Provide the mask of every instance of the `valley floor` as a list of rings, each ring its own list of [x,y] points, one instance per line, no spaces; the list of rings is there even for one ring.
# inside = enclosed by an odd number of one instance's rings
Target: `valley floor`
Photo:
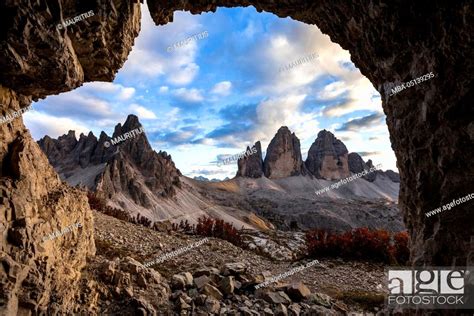
[[[100,269],[110,261],[120,261],[128,256],[143,264],[153,260],[162,255],[193,244],[204,238],[189,236],[174,232],[170,234],[127,223],[94,211],[95,221],[95,236],[97,253],[95,258],[91,258],[84,274],[94,275],[101,289],[97,305],[99,314],[132,311],[116,298],[124,296],[119,289],[113,289],[118,293],[112,294],[108,293],[107,284],[101,284],[104,274]],[[314,293],[328,294],[332,299],[334,314],[351,311],[376,311],[383,306],[383,293],[377,289],[377,285],[384,283],[384,265],[365,262],[345,262],[340,259],[319,260],[326,268],[319,265],[315,265],[286,278],[280,283],[290,283],[301,281]],[[299,262],[277,261],[237,247],[220,239],[210,238],[208,242],[152,267],[161,274],[161,280],[170,285],[173,275],[188,272],[192,274],[199,270],[219,269],[228,263],[240,263],[247,268],[246,275],[256,276],[262,274],[275,276],[307,263],[312,260],[303,260]],[[155,301],[145,283],[143,288],[129,286],[127,297],[132,299]],[[248,297],[236,294],[226,298],[240,305],[250,300],[251,304],[266,304],[261,300],[255,301]],[[167,298],[162,296],[165,307]],[[84,289],[87,293],[90,284]],[[169,308],[174,304],[169,301]],[[173,315],[168,312],[162,315]],[[133,279],[133,275],[126,277]]]

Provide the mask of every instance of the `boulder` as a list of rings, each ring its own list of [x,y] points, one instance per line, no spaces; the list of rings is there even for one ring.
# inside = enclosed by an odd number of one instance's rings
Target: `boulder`
[[[205,285],[210,282],[210,278],[204,275],[201,276],[193,279],[194,283],[198,289],[200,289]]]
[[[205,284],[202,289],[201,292],[206,295],[214,298],[218,300],[222,300],[223,298],[223,294],[215,287],[209,284]]]
[[[308,287],[301,282],[296,282],[298,283],[294,283],[287,287],[286,292],[291,299],[298,302],[309,296],[311,292]]]
[[[208,297],[205,302],[205,307],[207,312],[211,314],[213,314],[218,313],[220,309],[220,305],[221,305],[219,301],[213,298]]]
[[[291,304],[292,302],[288,295],[281,291],[275,292],[269,291],[263,294],[263,299],[269,303],[274,304],[281,304],[279,303],[286,304]]]
[[[237,276],[246,272],[246,268],[245,264],[240,262],[235,262],[237,263],[227,263],[222,267],[221,271],[222,275],[226,276],[231,275]]]
[[[219,286],[222,291],[226,294],[231,294],[234,292],[235,288],[235,281],[233,276],[227,276],[222,279]]]
[[[173,275],[171,281],[171,288],[174,290],[180,290],[185,289],[186,285],[186,278],[182,275],[175,274],[177,275]]]

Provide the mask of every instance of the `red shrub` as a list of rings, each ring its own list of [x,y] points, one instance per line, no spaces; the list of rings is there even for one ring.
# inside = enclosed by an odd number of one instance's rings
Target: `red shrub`
[[[408,260],[409,255],[408,248],[408,237],[407,233],[397,233],[393,238],[393,242],[390,233],[384,230],[370,230],[367,228],[360,228],[340,234],[337,234],[318,229],[306,232],[306,244],[307,254],[312,257],[333,257],[337,256],[352,259],[362,259],[379,261],[383,262],[405,264]]]
[[[88,191],[87,194],[89,204],[91,209],[95,209],[97,211],[116,218],[120,220],[126,221],[138,225],[140,225],[158,230],[156,225],[152,225],[152,221],[145,217],[138,214],[136,217],[131,216],[130,214],[123,210],[107,206],[106,201],[95,193]]]
[[[203,217],[198,218],[198,223],[195,228],[194,233],[202,236],[210,237],[214,237],[226,240],[237,246],[243,247],[243,245],[240,233],[232,224],[228,223],[223,220],[219,219],[214,219],[207,217],[203,216]]]
[[[90,192],[87,192],[88,201],[91,209],[95,209],[97,211],[116,218],[122,220],[129,222],[133,222],[134,219],[126,212],[122,210],[108,206],[106,204],[105,200],[101,198],[94,193],[89,191]]]

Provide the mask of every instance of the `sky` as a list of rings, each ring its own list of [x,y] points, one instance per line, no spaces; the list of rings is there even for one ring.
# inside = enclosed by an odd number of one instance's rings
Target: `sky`
[[[129,114],[137,114],[153,149],[167,152],[184,175],[192,177],[199,176],[221,179],[235,176],[237,169],[236,162],[228,165],[217,165],[218,160],[240,153],[257,141],[261,141],[264,154],[269,143],[281,126],[287,126],[300,140],[303,160],[321,129],[329,130],[344,143],[350,152],[358,152],[366,161],[371,158],[374,164],[382,163],[382,169],[397,170],[395,156],[391,147],[380,96],[368,79],[364,77],[351,61],[349,53],[333,42],[314,25],[308,25],[288,18],[282,19],[270,13],[258,13],[253,7],[241,8],[218,8],[216,13],[193,15],[187,12],[175,12],[173,22],[163,26],[155,26],[145,4],[143,4],[141,31],[127,60],[112,83],[102,82],[87,83],[72,91],[48,97],[33,104],[34,111],[24,114],[25,122],[36,141],[46,135],[56,138],[72,130],[76,130],[76,137],[91,130],[97,137],[103,129],[110,137],[117,123],[123,123]],[[176,44],[190,37],[193,38],[180,46]]]

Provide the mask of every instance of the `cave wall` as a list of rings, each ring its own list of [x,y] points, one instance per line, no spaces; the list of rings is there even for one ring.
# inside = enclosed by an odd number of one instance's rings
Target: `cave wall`
[[[77,314],[82,301],[78,286],[87,257],[95,254],[93,217],[85,194],[62,183],[46,157],[32,138],[20,115],[9,122],[0,123],[0,315]],[[47,1],[1,1],[0,7],[0,116],[9,115],[29,107],[32,101],[49,95],[71,90],[88,81],[100,80],[111,81],[126,59],[140,27],[140,9],[138,3],[121,1],[110,2],[72,1],[61,2]],[[56,27],[62,19],[76,16],[94,10],[94,16],[60,30]],[[65,233],[51,240],[42,240],[53,232]],[[80,227],[70,227],[78,222]]]
[[[360,0],[344,1],[324,0],[311,2],[302,0],[286,1],[257,0],[253,1],[222,0],[212,1],[173,1],[165,4],[156,0],[146,0],[156,25],[172,22],[172,11],[186,10],[196,14],[201,12],[214,11],[219,7],[229,7],[253,5],[258,11],[272,12],[280,17],[289,17],[308,24],[315,24],[335,42],[350,52],[352,61],[371,82],[381,95],[383,108],[386,115],[392,147],[396,155],[401,178],[399,204],[411,237],[411,261],[413,265],[461,266],[474,263],[474,217],[469,212],[474,209],[474,201],[467,202],[434,216],[426,217],[425,213],[474,192],[474,166],[471,162],[474,150],[473,63],[474,52],[473,48],[474,13],[472,1],[458,1],[447,4],[441,1],[368,1]],[[435,74],[434,78],[389,97],[391,88],[431,72]]]
[[[148,0],[149,9],[156,24],[171,23],[174,10],[186,10],[196,13],[215,10],[220,6],[231,7],[252,5],[258,10],[316,25],[349,52],[355,64],[381,94],[392,145],[395,152],[401,177],[400,204],[412,239],[411,252],[413,265],[455,265],[474,264],[471,244],[474,234],[473,202],[463,204],[428,219],[425,213],[474,191],[474,166],[471,162],[474,151],[473,92],[473,1],[461,0],[449,3],[438,1],[417,1],[367,0],[273,1],[269,0],[165,1]],[[72,298],[77,295],[75,286],[86,257],[94,254],[92,215],[83,194],[62,184],[19,118],[0,126],[0,312],[25,314],[29,311],[60,310],[70,312],[80,303]],[[0,3],[0,115],[26,107],[34,100],[73,89],[88,81],[111,81],[126,59],[140,28],[140,11],[138,1],[106,0],[19,1],[7,0]],[[64,228],[71,221],[83,221],[83,228],[44,248],[40,241],[45,233]],[[389,97],[390,90],[393,86],[416,78],[433,71],[435,78]],[[55,27],[62,20],[90,11],[94,11],[94,16],[60,30]]]

